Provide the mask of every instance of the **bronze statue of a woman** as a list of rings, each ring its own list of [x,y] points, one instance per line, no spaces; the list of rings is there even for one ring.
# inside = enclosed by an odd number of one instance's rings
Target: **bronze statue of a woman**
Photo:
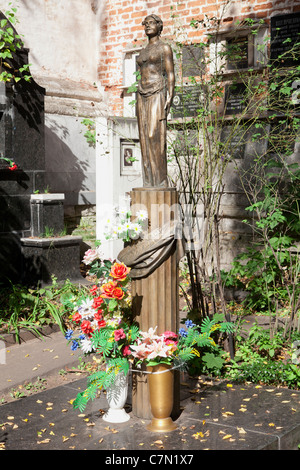
[[[172,103],[175,82],[173,56],[171,47],[165,43],[161,41],[160,37],[163,27],[162,21],[157,15],[151,14],[144,19],[143,23],[148,40],[148,44],[140,53],[137,59],[137,63],[139,68],[141,77],[138,84],[137,101],[137,116],[142,157],[143,177],[144,187],[154,187],[163,188],[168,186],[167,172],[166,141],[166,131],[167,117]]]

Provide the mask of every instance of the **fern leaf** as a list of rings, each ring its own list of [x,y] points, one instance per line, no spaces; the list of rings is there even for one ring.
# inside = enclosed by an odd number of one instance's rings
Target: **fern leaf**
[[[211,331],[211,330],[215,324],[215,322],[214,320],[210,320],[207,316],[206,318],[204,318],[202,322],[200,327],[200,331],[203,333],[210,333]]]
[[[230,322],[224,322],[220,324],[220,330],[221,332],[232,333],[235,331],[235,327],[234,323]]]
[[[131,328],[131,338],[134,342],[136,340],[139,335],[139,327],[137,325],[133,325]]]
[[[77,396],[73,403],[73,408],[77,409],[77,407],[80,411],[80,412],[84,411],[85,408],[87,404],[88,400],[83,394],[85,392],[80,392]]]
[[[181,350],[178,357],[179,357],[181,361],[186,362],[190,361],[194,356],[195,354],[195,349],[191,347],[187,348],[186,348],[182,350]]]

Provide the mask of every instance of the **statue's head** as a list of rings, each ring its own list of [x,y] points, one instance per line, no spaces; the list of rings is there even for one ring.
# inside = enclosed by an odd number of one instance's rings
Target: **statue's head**
[[[154,14],[151,14],[147,16],[142,23],[142,24],[144,27],[147,22],[147,21],[151,19],[155,21],[158,27],[158,35],[161,35],[161,33],[163,29],[163,22],[160,17]]]

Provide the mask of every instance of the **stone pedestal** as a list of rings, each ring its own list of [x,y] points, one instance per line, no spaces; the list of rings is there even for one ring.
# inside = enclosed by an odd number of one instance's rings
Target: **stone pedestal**
[[[134,314],[141,331],[147,331],[150,327],[157,328],[157,333],[160,334],[167,330],[177,332],[179,324],[178,305],[178,265],[176,243],[168,257],[156,270],[146,277],[132,281],[132,293]],[[163,226],[174,220],[176,216],[178,198],[177,191],[172,188],[163,189],[151,188],[138,188],[131,191],[131,204],[133,219],[136,212],[140,209],[146,209],[149,217],[149,228],[150,236]],[[149,402],[147,380],[147,373],[133,373],[132,405],[134,414],[138,417],[148,419],[152,417]],[[179,374],[175,374],[174,406],[173,415],[179,412]]]
[[[68,279],[73,282],[84,280],[80,273],[80,244],[83,238],[74,236],[63,236],[65,237],[43,238],[33,237],[21,238],[22,260],[22,267],[21,271],[23,276],[21,280],[23,284],[31,286],[43,286],[52,284],[51,275],[55,276],[59,282]]]
[[[54,235],[57,235],[62,233],[64,229],[64,194],[54,193],[56,194],[46,193],[41,194],[35,194],[31,195],[31,236],[39,236],[44,235],[47,230]]]

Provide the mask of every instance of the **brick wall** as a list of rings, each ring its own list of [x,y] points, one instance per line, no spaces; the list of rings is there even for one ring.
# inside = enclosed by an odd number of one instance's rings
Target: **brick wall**
[[[170,40],[180,34],[181,39],[188,43],[200,41],[204,32],[190,27],[190,22],[194,19],[204,19],[206,14],[209,18],[217,15],[222,17],[223,26],[229,28],[238,20],[249,17],[259,19],[263,18],[268,22],[271,16],[278,14],[300,11],[300,0],[233,0],[224,8],[225,2],[220,0],[188,0],[184,1],[166,0],[106,0],[106,7],[102,15],[100,53],[98,71],[100,83],[105,89],[111,115],[123,116],[123,96],[122,81],[124,50],[146,44],[146,39],[143,27],[141,23],[147,14],[154,13],[159,15],[164,23],[163,39]]]

